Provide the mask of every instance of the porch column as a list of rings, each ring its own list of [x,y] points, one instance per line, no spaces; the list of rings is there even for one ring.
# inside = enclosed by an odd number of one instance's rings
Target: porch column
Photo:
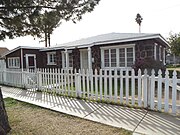
[[[66,48],[65,50],[65,54],[66,64],[65,62],[66,66],[66,69],[70,68],[69,67],[68,52]]]
[[[21,47],[21,63],[20,61],[21,65],[21,69],[23,72],[24,65],[23,64],[23,60],[24,56],[23,55],[23,51]]]
[[[91,47],[88,47],[88,68],[89,70],[92,69],[92,60],[91,51]]]

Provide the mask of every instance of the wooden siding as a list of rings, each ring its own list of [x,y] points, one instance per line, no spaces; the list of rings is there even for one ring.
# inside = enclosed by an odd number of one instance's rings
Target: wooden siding
[[[65,51],[61,49],[61,50],[50,51],[44,52],[45,51],[41,52],[40,52],[43,59],[41,60],[42,62],[41,68],[62,68],[62,53],[60,52]],[[48,64],[47,57],[47,53],[49,52],[56,52],[56,56],[55,61],[56,65],[48,65],[47,62]]]
[[[73,68],[76,69],[80,69],[80,53],[79,49],[76,48],[72,51],[73,55]]]

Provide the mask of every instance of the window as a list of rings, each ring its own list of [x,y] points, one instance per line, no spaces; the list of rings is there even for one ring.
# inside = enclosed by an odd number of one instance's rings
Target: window
[[[64,50],[62,53],[62,64],[63,68],[66,68],[66,60],[68,60],[67,63],[68,61],[67,66],[68,64],[68,68],[72,68],[73,66],[73,56],[72,51],[67,51],[67,59],[66,58],[66,53]]]
[[[69,67],[73,67],[73,54],[71,53],[69,53]]]
[[[13,58],[8,58],[8,67],[11,68],[20,68],[20,58],[18,57],[11,57]]]
[[[109,50],[104,50],[104,61],[105,67],[109,67]]]
[[[120,48],[119,51],[119,67],[125,67],[125,49],[124,48]]]
[[[132,46],[134,47],[130,47],[126,45],[127,46],[123,46],[119,47],[115,46],[110,48],[105,47],[101,47],[101,54],[102,68],[107,68],[111,67],[115,68],[122,67],[131,67],[133,64],[135,60],[134,45]]]
[[[116,49],[112,49],[110,50],[111,52],[111,67],[116,67]]]
[[[127,67],[131,67],[133,64],[133,48],[127,48]]]
[[[56,65],[55,60],[56,62],[55,58],[56,60],[56,52],[48,52],[47,55],[47,64],[50,65]]]

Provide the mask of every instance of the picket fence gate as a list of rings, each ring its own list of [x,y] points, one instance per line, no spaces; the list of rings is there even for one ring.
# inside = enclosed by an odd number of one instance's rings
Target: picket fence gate
[[[146,108],[153,110],[172,113],[173,114],[180,114],[180,79],[177,79],[177,74],[175,70],[172,77],[169,76],[169,72],[167,69],[164,75],[161,70],[158,71],[158,75],[156,75],[154,70],[151,71],[151,75],[148,75],[147,69],[143,72],[139,69],[137,73],[133,70],[102,70],[104,69],[96,70],[80,70],[48,69],[44,69],[31,70],[23,71],[19,70],[19,71],[8,70],[4,71],[0,71],[0,84],[4,84],[17,87],[21,87],[29,89],[39,90],[50,93],[52,92],[61,95],[67,95],[65,96],[84,98],[90,100],[109,102],[112,102],[118,104],[123,104],[128,106]]]

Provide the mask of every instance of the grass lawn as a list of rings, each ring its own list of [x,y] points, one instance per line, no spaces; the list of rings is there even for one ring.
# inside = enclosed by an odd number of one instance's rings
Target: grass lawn
[[[20,102],[10,98],[6,98],[5,100],[4,98],[6,109],[6,110],[8,114],[10,125],[12,129],[9,135],[127,135],[132,134],[131,132],[120,128],[117,128],[105,125],[90,121],[75,117],[46,109],[41,108],[34,105],[29,104],[22,102]]]
[[[180,67],[174,67],[170,68],[166,68],[169,70],[173,70],[180,71]]]
[[[177,78],[180,79],[180,67],[170,67],[172,68],[167,68],[167,70],[169,70],[170,77],[174,76],[173,75],[173,71],[176,70],[177,74]]]

